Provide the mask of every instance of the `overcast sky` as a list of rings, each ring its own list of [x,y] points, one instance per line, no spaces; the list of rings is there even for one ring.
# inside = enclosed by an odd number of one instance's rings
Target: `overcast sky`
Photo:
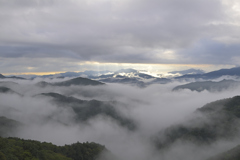
[[[43,72],[80,71],[87,69],[117,69],[123,67],[128,67],[132,64],[136,67],[146,66],[140,64],[155,64],[151,68],[160,64],[176,64],[180,66],[196,64],[200,66],[220,66],[227,67],[239,65],[240,61],[240,0],[0,0],[0,73]]]

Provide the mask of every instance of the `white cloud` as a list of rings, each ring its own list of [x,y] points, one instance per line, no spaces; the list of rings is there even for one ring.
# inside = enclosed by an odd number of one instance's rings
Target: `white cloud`
[[[136,159],[140,160],[153,159],[159,159],[160,155],[162,159],[175,159],[177,155],[184,159],[191,160],[193,155],[199,160],[204,156],[215,153],[221,150],[228,149],[234,145],[232,142],[224,142],[220,141],[212,146],[203,148],[197,145],[187,144],[177,144],[172,147],[162,155],[157,150],[156,153],[154,147],[151,143],[151,137],[156,134],[162,129],[171,125],[180,123],[185,120],[187,120],[193,111],[207,103],[224,98],[235,96],[239,94],[239,88],[219,93],[210,93],[206,91],[199,93],[188,90],[184,90],[180,92],[171,92],[172,88],[181,83],[172,83],[165,85],[153,85],[143,89],[124,85],[112,84],[96,87],[79,86],[63,87],[52,87],[40,88],[33,85],[41,79],[33,81],[25,81],[15,80],[20,84],[9,87],[25,96],[10,95],[0,94],[0,105],[1,115],[23,122],[26,126],[19,134],[20,138],[32,139],[52,142],[59,145],[70,144],[78,141],[83,142],[88,141],[92,141],[100,143],[106,146],[114,154],[121,159]],[[70,108],[62,109],[53,103],[50,103],[49,98],[39,97],[31,97],[39,93],[46,93],[48,92],[54,92],[83,99],[96,99],[106,101],[115,101],[119,102],[114,107],[122,114],[133,119],[137,122],[138,128],[136,131],[130,131],[120,126],[111,119],[104,116],[99,116],[89,120],[88,125],[79,123],[77,124],[72,122],[74,115]],[[52,82],[57,80],[48,80]]]

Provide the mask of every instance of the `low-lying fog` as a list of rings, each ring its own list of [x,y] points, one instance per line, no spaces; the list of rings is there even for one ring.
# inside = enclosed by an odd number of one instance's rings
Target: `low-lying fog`
[[[60,87],[54,86],[40,87],[35,84],[43,79],[36,79],[32,81],[24,80],[13,80],[18,84],[3,84],[19,94],[9,93],[0,93],[0,115],[20,122],[24,124],[16,136],[26,139],[31,139],[49,142],[59,145],[69,144],[77,142],[86,142],[86,141],[99,143],[106,146],[117,159],[122,160],[153,160],[157,159],[166,160],[175,160],[179,159],[190,160],[201,160],[231,148],[238,144],[238,140],[230,141],[222,140],[205,147],[192,144],[178,142],[164,151],[156,150],[152,142],[153,137],[161,130],[172,125],[187,121],[195,110],[210,102],[225,98],[233,97],[239,94],[240,88],[216,93],[211,93],[207,91],[197,92],[188,90],[172,91],[174,87],[183,83],[176,82],[165,84],[151,85],[145,88],[139,88],[128,85],[110,84],[99,86],[80,86]],[[36,96],[37,94],[53,92],[68,96],[72,96],[79,99],[86,100],[95,100],[116,102],[115,109],[138,124],[136,130],[130,130],[118,124],[110,118],[102,115],[89,119],[87,123],[76,123],[73,119],[75,113],[69,108],[60,108],[48,97]],[[68,79],[46,81],[50,82],[62,81]],[[6,81],[13,81],[8,78]]]

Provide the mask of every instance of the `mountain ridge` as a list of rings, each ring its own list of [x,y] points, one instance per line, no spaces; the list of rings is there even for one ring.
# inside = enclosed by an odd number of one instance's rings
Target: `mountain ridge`
[[[188,74],[181,76],[175,77],[175,79],[202,79],[207,80],[219,78],[223,76],[240,76],[240,67],[236,67],[228,69],[223,69],[217,70],[210,72],[202,74]]]
[[[193,82],[182,85],[179,85],[173,88],[172,91],[176,91],[184,89],[188,89],[192,91],[202,92],[202,91],[206,90],[212,92],[220,92],[229,89],[233,89],[239,86],[240,86],[240,82],[239,81],[231,80],[224,80],[226,79],[217,82],[213,81],[205,81]]]
[[[186,142],[190,142],[200,146],[209,145],[215,142],[220,139],[223,140],[227,140],[237,138],[237,136],[240,132],[240,128],[235,127],[240,124],[240,96],[235,96],[235,97],[223,99],[209,103],[200,108],[197,109],[193,114],[195,118],[192,118],[187,121],[171,126],[160,131],[153,141],[158,149],[163,149],[167,148],[172,145],[178,141]]]
[[[71,107],[76,114],[75,120],[78,122],[86,122],[90,119],[99,115],[103,115],[107,117],[109,117],[116,121],[116,122],[122,126],[127,128],[130,130],[134,130],[138,127],[137,126],[133,120],[123,115],[115,109],[112,102],[93,100],[81,100],[77,98],[65,96],[58,93],[51,92],[49,93],[43,93],[38,95],[43,96],[44,96],[53,98],[53,102],[55,102],[58,106],[59,107]]]
[[[92,86],[105,85],[104,83],[94,80],[93,80],[86,78],[80,77],[76,77],[78,78],[75,78],[68,80],[60,82],[50,83],[43,81],[37,83],[36,85],[41,87],[52,86],[69,86],[73,85],[88,86]]]

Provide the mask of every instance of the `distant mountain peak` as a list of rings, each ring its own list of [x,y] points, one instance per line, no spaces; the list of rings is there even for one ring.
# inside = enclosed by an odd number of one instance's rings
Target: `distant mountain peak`
[[[7,78],[1,74],[0,73],[0,78]]]
[[[206,73],[202,70],[200,69],[196,69],[192,68],[190,69],[179,71],[175,71],[169,72],[167,73],[174,74],[183,74],[181,75],[190,74],[202,74]]]
[[[220,92],[225,90],[237,88],[239,85],[240,87],[240,83],[239,81],[229,80],[224,79],[222,80],[217,82],[213,81],[207,81],[193,82],[182,85],[176,86],[177,87],[173,88],[173,91],[175,91],[183,89],[188,89],[192,91],[196,91],[200,92],[206,90],[210,92]]]
[[[86,78],[80,77],[76,77],[78,78],[75,78],[65,81],[53,83],[49,83],[44,81],[39,82],[35,85],[37,85],[41,87],[45,87],[49,85],[54,86],[64,86],[79,85],[87,86],[90,85],[95,86],[99,85],[103,85],[106,84],[98,81],[97,81]]]
[[[113,73],[116,73],[114,74],[121,73],[138,73],[138,71],[134,69],[129,68],[127,69],[121,69]]]
[[[186,74],[182,76],[175,77],[175,79],[202,79],[209,80],[219,78],[223,76],[238,76],[239,78],[240,74],[240,67],[233,67],[235,68],[226,69],[222,69],[206,73],[202,74]]]
[[[54,83],[54,85],[64,86],[77,85],[92,85],[94,86],[99,85],[103,85],[104,83],[97,81],[86,78],[80,77],[76,77],[78,78],[74,78],[63,82]]]
[[[25,80],[25,78],[14,76],[9,76],[7,77],[1,74],[0,73],[0,78],[3,79],[7,78],[16,79],[20,79]]]

